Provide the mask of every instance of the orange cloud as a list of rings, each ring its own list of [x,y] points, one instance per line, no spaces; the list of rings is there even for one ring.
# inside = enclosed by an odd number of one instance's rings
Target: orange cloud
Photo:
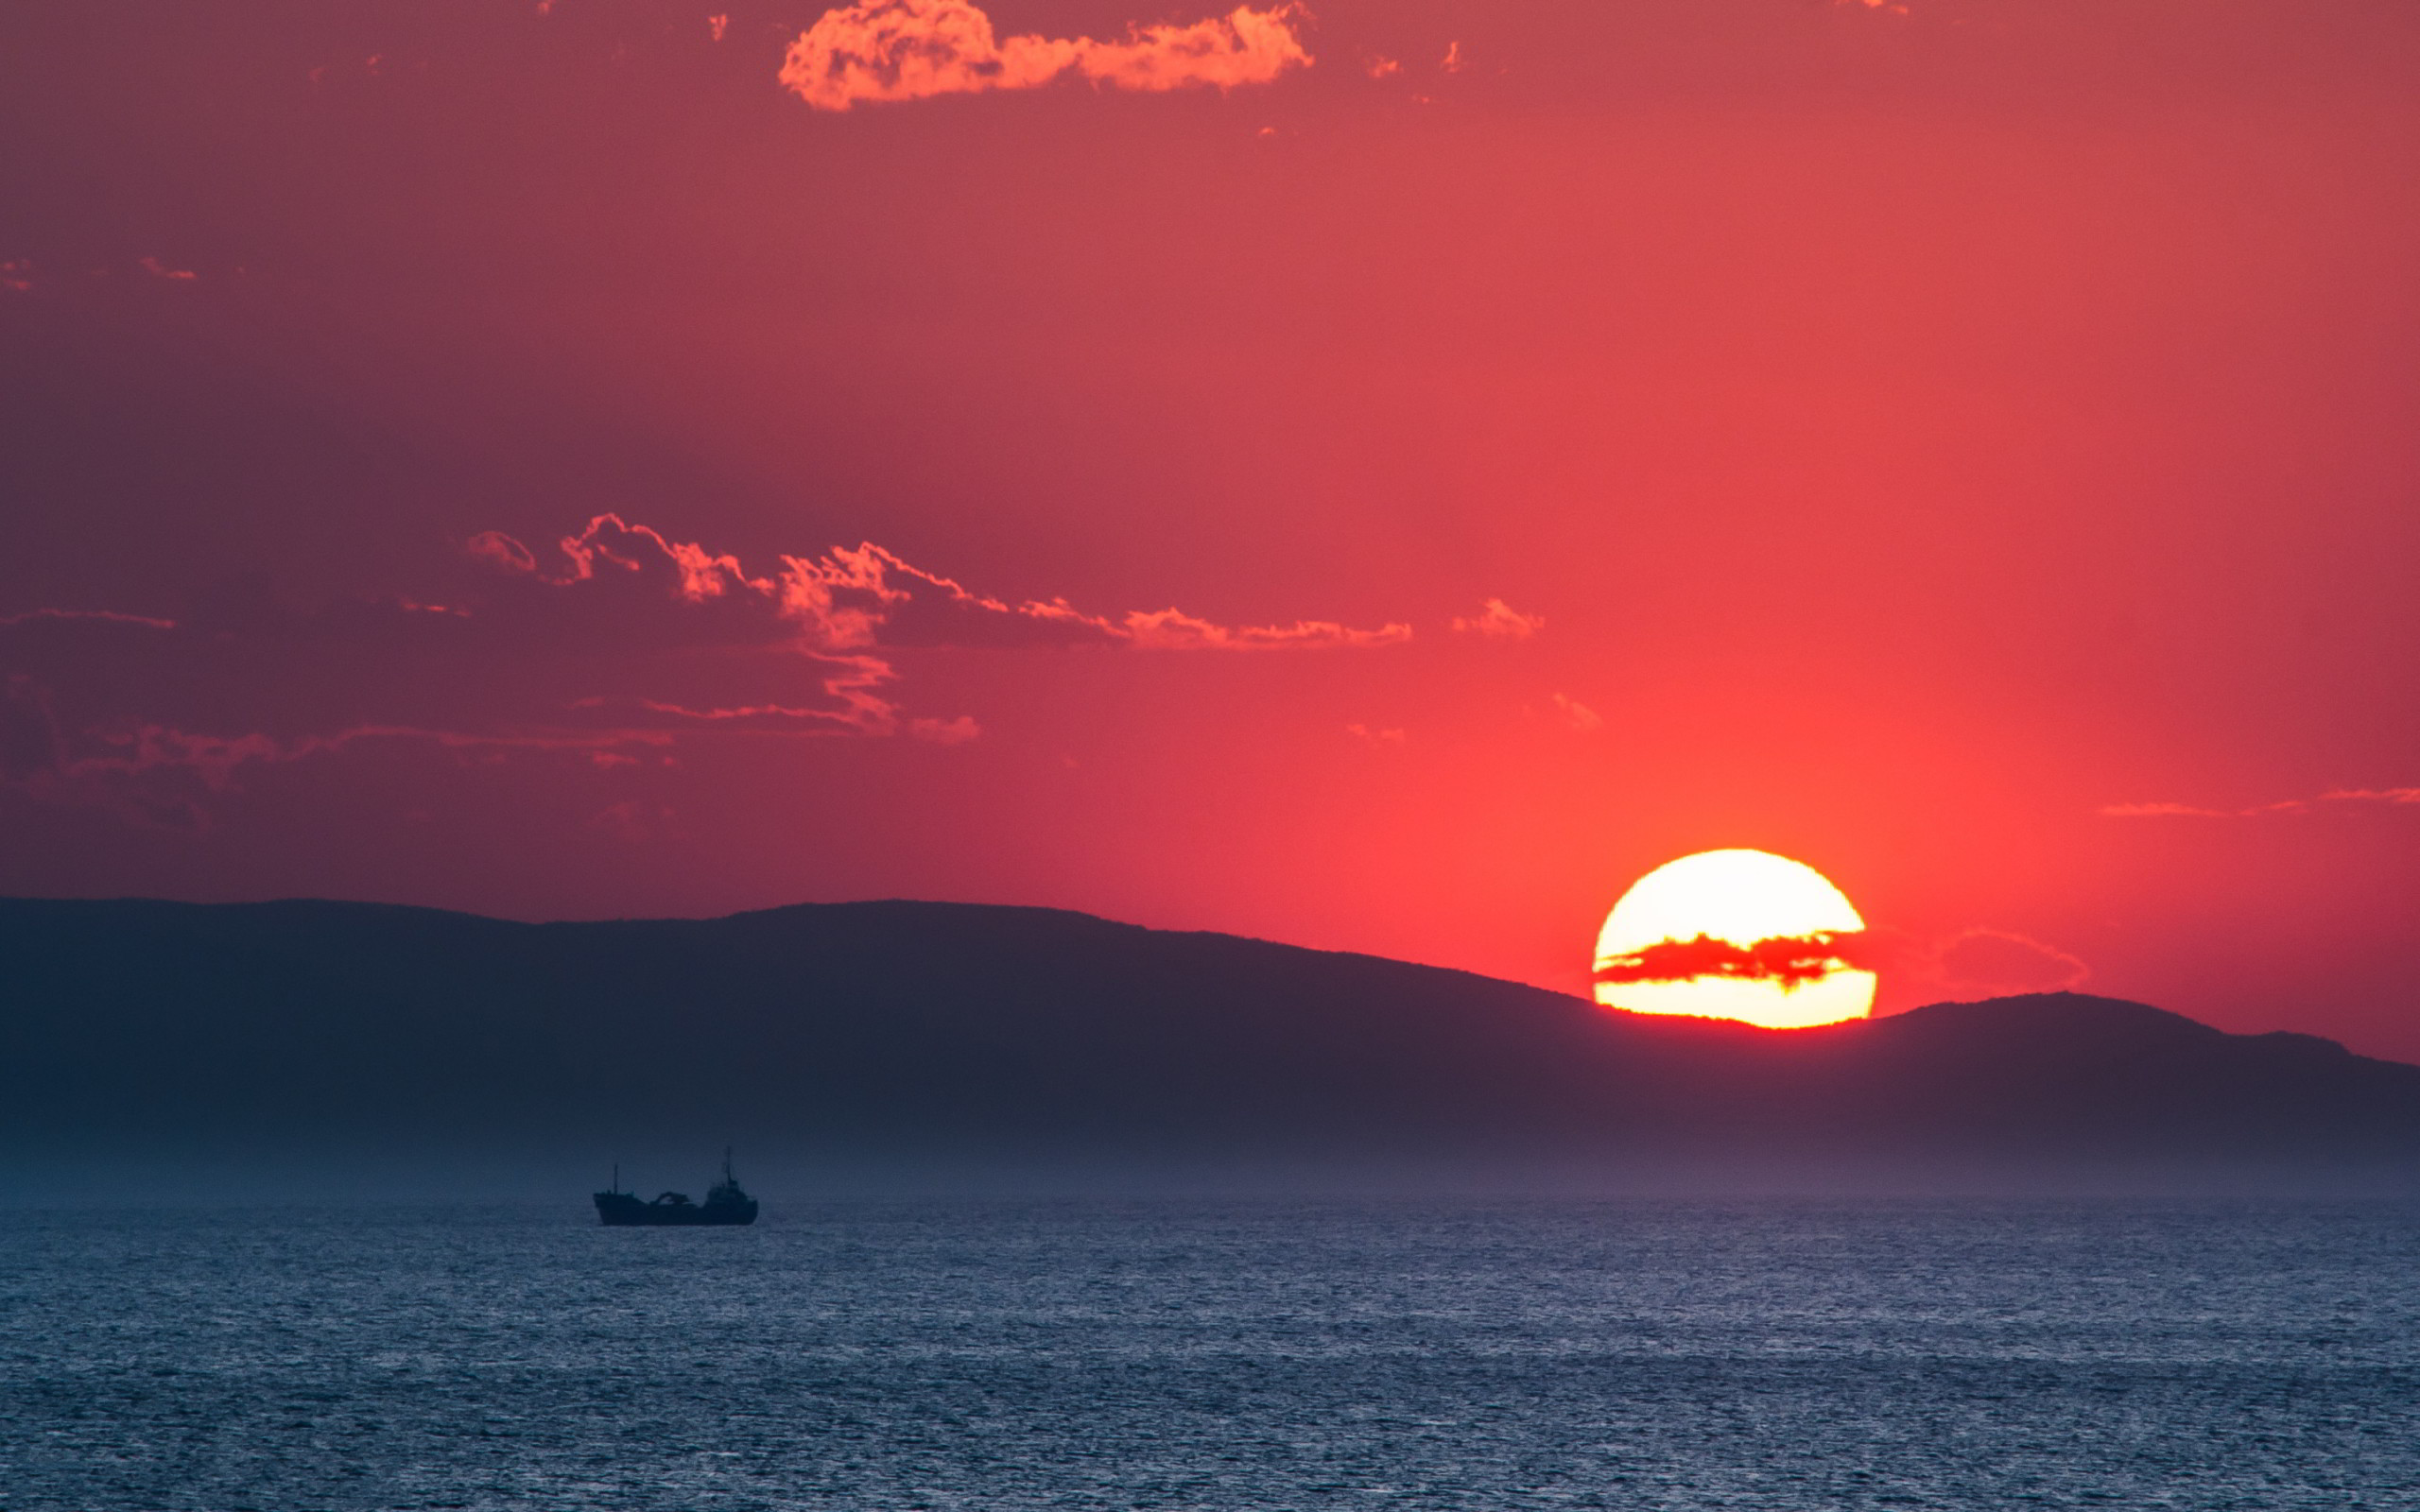
[[[1545,616],[1527,614],[1513,610],[1501,598],[1489,598],[1476,616],[1455,618],[1449,623],[1456,633],[1471,633],[1497,639],[1527,639],[1538,633],[1546,624]]]
[[[827,11],[791,44],[779,76],[781,82],[816,109],[843,112],[861,102],[922,99],[942,94],[1039,87],[1068,73],[1126,90],[1150,91],[1265,84],[1313,60],[1294,28],[1297,8],[1282,4],[1262,11],[1241,5],[1226,15],[1180,26],[1173,23],[1132,27],[1124,40],[1052,39],[1033,34],[998,38],[989,16],[970,0],[863,0]]]
[[[883,648],[1068,648],[1091,645],[1145,650],[1257,650],[1378,647],[1411,640],[1412,627],[1396,622],[1363,629],[1323,620],[1301,620],[1289,625],[1227,626],[1171,609],[1110,616],[1088,613],[1059,598],[1014,603],[977,593],[870,541],[809,557],[784,555],[779,573],[752,577],[736,558],[605,513],[557,543],[565,567],[548,573],[527,545],[499,532],[484,532],[465,542],[468,553],[506,572],[555,587],[628,585],[640,591],[631,613],[702,609],[727,640],[763,644],[796,639],[820,655]]]
[[[1137,649],[1185,650],[1249,650],[1342,648],[1369,648],[1409,641],[1413,632],[1409,625],[1390,623],[1374,629],[1357,629],[1327,621],[1299,621],[1290,626],[1224,627],[1173,610],[1130,613],[1109,632]]]

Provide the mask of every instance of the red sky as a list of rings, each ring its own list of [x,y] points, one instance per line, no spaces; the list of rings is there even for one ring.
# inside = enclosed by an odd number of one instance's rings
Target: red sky
[[[440,904],[524,918],[686,913],[888,895],[1037,903],[1433,961],[1582,991],[1596,923],[1633,877],[1685,851],[1744,844],[1800,857],[1839,881],[1900,955],[1886,1005],[2072,981],[2241,1029],[2296,1028],[2420,1059],[2420,8],[2207,0],[1447,0],[1330,2],[1276,18],[1081,0],[992,5],[990,54],[968,54],[963,3],[681,7],[643,0],[95,3],[0,13],[0,892],[236,899],[309,894]],[[879,28],[959,27],[924,86],[850,54]]]

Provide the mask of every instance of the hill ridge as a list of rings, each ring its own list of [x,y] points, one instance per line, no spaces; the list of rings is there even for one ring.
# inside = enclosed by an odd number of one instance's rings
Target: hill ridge
[[[794,1148],[983,1152],[1017,1145],[1155,1158],[1181,1151],[1623,1160],[1823,1151],[1983,1160],[2337,1160],[2420,1168],[2420,1068],[2359,1056],[2334,1041],[2287,1031],[2238,1036],[2150,1005],[2072,992],[1931,1005],[1898,1015],[1806,1030],[1611,1013],[1581,998],[1454,970],[1206,931],[1157,931],[1073,910],[906,900],[798,904],[700,919],[516,921],[449,910],[298,898],[232,905],[138,900],[0,900],[0,1153],[80,1138],[164,1147],[240,1133],[262,1142],[576,1139],[609,1145],[655,1131],[707,1127]]]

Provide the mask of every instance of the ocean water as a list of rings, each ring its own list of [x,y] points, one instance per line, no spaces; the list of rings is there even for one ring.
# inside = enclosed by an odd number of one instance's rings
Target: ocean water
[[[12,1509],[174,1509],[1313,1508],[2420,1508],[2420,1213],[2407,1208],[2240,1203],[1910,1202],[784,1206],[752,1230],[604,1230],[579,1208],[66,1212],[14,1214],[0,1240],[0,1505]]]

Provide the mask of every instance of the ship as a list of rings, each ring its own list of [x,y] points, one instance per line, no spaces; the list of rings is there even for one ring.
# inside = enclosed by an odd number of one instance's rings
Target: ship
[[[726,1150],[721,1179],[710,1189],[703,1204],[694,1202],[685,1194],[666,1191],[649,1201],[619,1189],[618,1166],[615,1170],[612,1188],[593,1194],[601,1224],[608,1226],[741,1226],[752,1224],[758,1215],[758,1202],[745,1193],[733,1173],[730,1152]]]

